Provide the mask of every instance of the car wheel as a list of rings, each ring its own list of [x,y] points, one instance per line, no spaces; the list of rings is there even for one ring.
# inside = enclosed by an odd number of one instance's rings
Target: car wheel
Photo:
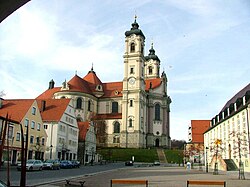
[[[41,168],[40,166],[39,171],[42,171],[42,167]]]
[[[31,167],[29,168],[27,169],[31,171],[33,170],[33,167]]]

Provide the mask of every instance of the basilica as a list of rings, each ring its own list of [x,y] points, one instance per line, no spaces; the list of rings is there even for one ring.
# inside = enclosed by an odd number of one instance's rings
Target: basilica
[[[68,81],[64,81],[62,86],[56,87],[53,78],[49,83],[49,88],[37,97],[37,99],[56,99],[71,98],[75,114],[78,122],[90,121],[94,118],[104,120],[106,127],[105,129],[107,137],[104,144],[108,147],[135,148],[146,148],[157,147],[170,148],[171,144],[170,131],[170,107],[171,99],[167,92],[167,77],[165,72],[160,72],[160,60],[156,54],[152,43],[148,55],[145,56],[145,37],[141,29],[140,30],[136,18],[130,30],[125,32],[125,49],[123,57],[124,70],[124,74],[120,82],[102,82],[98,77],[92,66],[92,68],[83,78],[76,74]]]

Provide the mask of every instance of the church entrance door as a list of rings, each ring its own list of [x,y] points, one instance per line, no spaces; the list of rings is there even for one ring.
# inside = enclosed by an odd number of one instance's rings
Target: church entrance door
[[[159,140],[158,137],[155,141],[155,147],[159,147]]]

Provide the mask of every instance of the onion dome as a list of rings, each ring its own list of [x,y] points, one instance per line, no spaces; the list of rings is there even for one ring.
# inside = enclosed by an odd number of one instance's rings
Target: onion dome
[[[130,24],[132,25],[132,27],[130,31],[126,31],[125,34],[126,38],[127,37],[133,34],[142,36],[145,40],[145,37],[143,33],[139,28],[139,24],[136,22],[136,18],[137,18],[135,15],[135,19],[134,23]]]
[[[149,59],[155,60],[159,62],[160,62],[160,60],[156,54],[155,56],[155,51],[153,47],[153,42],[151,45],[151,49],[149,51],[149,55],[144,58],[148,61],[149,60],[151,60]]]

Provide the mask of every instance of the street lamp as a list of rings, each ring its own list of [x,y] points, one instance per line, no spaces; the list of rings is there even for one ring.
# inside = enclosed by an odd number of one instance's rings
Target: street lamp
[[[52,153],[53,145],[50,145],[50,159],[52,159]]]
[[[208,159],[207,150],[210,148],[206,147],[206,173],[208,173]]]

